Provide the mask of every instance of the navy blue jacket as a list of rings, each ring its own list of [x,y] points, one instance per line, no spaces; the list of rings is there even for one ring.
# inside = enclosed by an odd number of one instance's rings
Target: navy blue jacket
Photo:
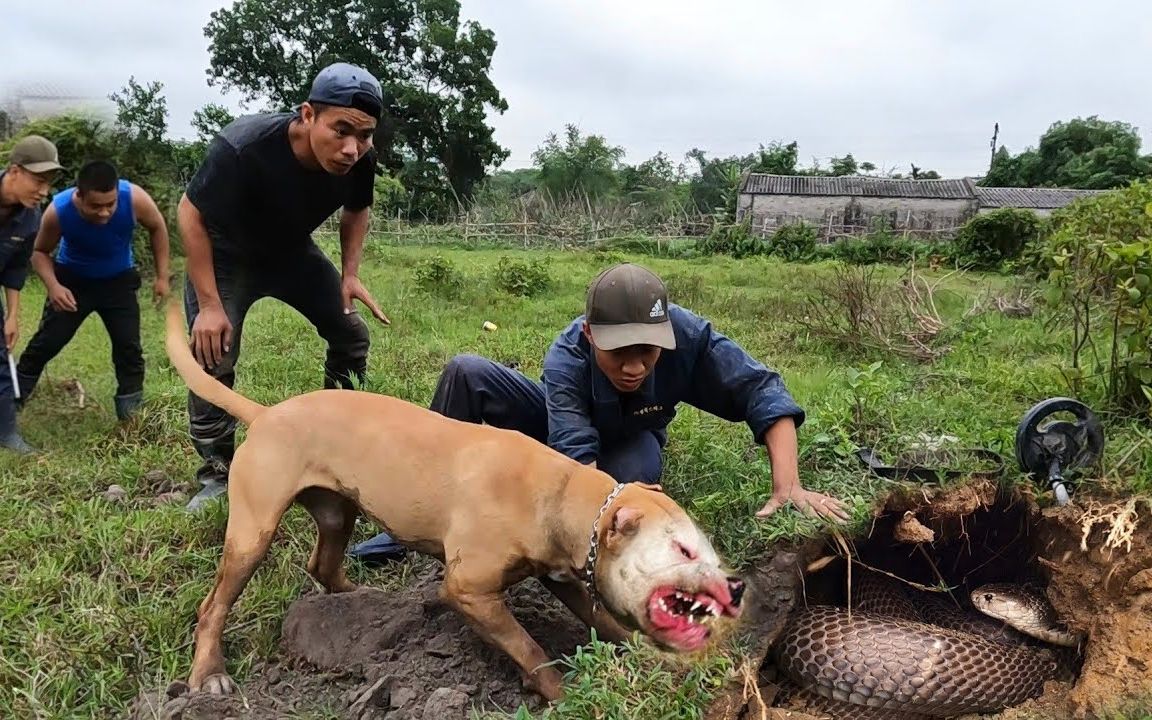
[[[763,443],[765,433],[776,420],[791,416],[798,428],[805,420],[805,411],[792,399],[779,374],[749,356],[740,346],[714,329],[711,323],[686,309],[669,302],[669,316],[673,324],[677,347],[674,351],[663,350],[654,369],[637,391],[621,395],[596,365],[592,349],[582,331],[584,316],[575,319],[554,342],[544,358],[542,378],[548,414],[548,446],[582,463],[598,460],[602,450],[642,431],[653,431],[663,447],[667,438],[666,427],[675,417],[677,404],[683,402],[724,419],[748,424],[756,443]]]
[[[22,290],[26,280],[35,239],[39,229],[42,209],[18,207],[14,215],[0,223],[0,285],[16,290]],[[7,172],[0,172],[0,183]]]

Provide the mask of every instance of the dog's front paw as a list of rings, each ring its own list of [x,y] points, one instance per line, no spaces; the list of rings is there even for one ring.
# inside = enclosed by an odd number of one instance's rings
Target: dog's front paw
[[[200,691],[216,695],[228,695],[236,692],[237,687],[229,675],[225,673],[218,673],[207,676],[201,684]]]
[[[523,684],[526,690],[536,693],[549,702],[555,702],[564,698],[564,688],[561,674],[552,667],[539,668],[532,676],[522,675]]]

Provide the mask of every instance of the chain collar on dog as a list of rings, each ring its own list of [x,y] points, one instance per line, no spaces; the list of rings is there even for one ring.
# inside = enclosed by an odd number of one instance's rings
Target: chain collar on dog
[[[593,526],[590,539],[590,549],[582,571],[582,581],[590,596],[592,604],[592,612],[596,611],[601,603],[596,587],[595,576],[596,563],[598,558],[599,537],[599,525],[603,515],[612,502],[619,494],[625,485],[618,482],[601,507]]]

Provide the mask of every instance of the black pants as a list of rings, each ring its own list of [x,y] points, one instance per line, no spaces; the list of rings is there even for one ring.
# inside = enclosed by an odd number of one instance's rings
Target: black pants
[[[345,315],[341,292],[341,275],[334,265],[314,243],[303,250],[258,263],[240,261],[220,255],[214,258],[216,284],[224,311],[233,327],[230,347],[219,364],[207,372],[228,386],[233,387],[236,365],[240,354],[242,330],[245,317],[252,304],[264,297],[271,297],[286,303],[310,321],[327,345],[323,384],[325,388],[352,387],[352,379],[363,382],[369,347],[369,329],[357,311]],[[190,434],[197,452],[206,462],[199,476],[211,474],[223,481],[233,455],[236,420],[223,410],[189,392],[188,399]],[[190,278],[186,278],[184,301],[189,333],[199,310],[196,294]]]
[[[135,268],[105,279],[93,279],[76,276],[63,266],[56,266],[58,281],[72,292],[78,308],[74,311],[55,310],[46,299],[38,329],[19,358],[17,369],[22,399],[30,395],[46,365],[64,349],[89,315],[94,312],[101,318],[111,341],[111,357],[117,381],[117,395],[125,396],[143,392],[145,366],[140,337],[140,311],[137,292],[141,285],[140,275]]]
[[[501,428],[515,430],[546,445],[548,436],[548,419],[545,395],[541,384],[516,371],[483,357],[471,354],[460,354],[451,359],[441,374],[429,408],[448,417],[474,423],[485,423]],[[663,470],[662,445],[655,434],[646,430],[603,447],[596,466],[622,483],[637,481],[647,483],[659,483]]]

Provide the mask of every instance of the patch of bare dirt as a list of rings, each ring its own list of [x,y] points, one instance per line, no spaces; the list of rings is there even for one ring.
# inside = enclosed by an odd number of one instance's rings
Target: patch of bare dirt
[[[912,487],[894,493],[877,509],[875,520],[864,537],[832,537],[807,547],[792,559],[802,571],[793,596],[765,609],[773,618],[759,622],[764,635],[753,648],[752,658],[764,659],[791,612],[810,602],[828,602],[843,585],[848,556],[857,569],[870,566],[925,586],[936,586],[941,579],[965,592],[987,581],[1019,582],[1044,593],[1067,628],[1087,633],[1082,666],[1074,683],[1049,682],[1041,696],[994,715],[965,715],[962,720],[1093,720],[1152,698],[1152,502],[1122,499],[1109,502],[1080,497],[1067,507],[1040,509],[1027,490],[1006,495],[990,482],[979,480],[950,488]],[[736,681],[714,709],[708,720],[754,720],[779,717],[803,718],[803,709],[822,719],[831,715],[790,703],[784,708],[786,693],[778,697],[775,671],[769,659],[759,666],[758,677]]]
[[[1079,505],[1044,510],[1036,531],[1037,560],[1049,571],[1048,596],[1061,617],[1073,627],[1090,632],[1081,679],[1067,696],[1073,718],[1090,718],[1110,712],[1117,701],[1143,694],[1152,700],[1152,503],[1125,498],[1106,502],[1095,500]]]
[[[280,656],[260,667],[241,683],[240,695],[223,699],[198,692],[170,697],[167,690],[151,690],[138,696],[129,714],[130,720],[199,720],[203,718],[325,718],[357,720],[456,720],[470,717],[471,709],[513,711],[522,703],[535,710],[544,704],[538,696],[522,691],[518,668],[506,655],[482,641],[460,614],[440,602],[437,593],[443,570],[433,563],[399,592],[365,588],[348,594],[309,594],[292,603],[283,620]],[[589,630],[543,587],[531,579],[508,591],[509,603],[515,616],[554,660],[590,640]],[[172,695],[182,689],[176,682]]]

